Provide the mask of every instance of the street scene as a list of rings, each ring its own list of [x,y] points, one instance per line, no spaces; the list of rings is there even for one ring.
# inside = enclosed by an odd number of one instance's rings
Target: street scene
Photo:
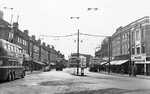
[[[149,7],[150,1],[148,0],[0,0],[0,94],[150,94],[150,16]]]
[[[136,77],[123,76],[119,74],[111,74],[105,73],[89,72],[88,69],[85,69],[84,71],[86,75],[87,76],[78,76],[72,75],[73,69],[71,68],[67,68],[63,70],[65,71],[58,71],[54,70],[47,72],[45,72],[39,71],[31,74],[27,73],[26,77],[22,79],[17,79],[14,81],[10,82],[6,82],[0,83],[0,94],[149,94],[150,92],[150,76],[149,78],[141,77],[140,76],[135,78]]]

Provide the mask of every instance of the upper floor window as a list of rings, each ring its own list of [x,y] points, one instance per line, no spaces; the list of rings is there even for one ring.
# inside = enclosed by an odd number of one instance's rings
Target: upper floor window
[[[124,34],[122,34],[122,42],[124,42]]]
[[[138,46],[136,47],[137,53],[138,54],[140,54],[140,47]]]
[[[135,48],[136,47],[132,46],[132,54],[135,54]]]
[[[143,38],[145,38],[145,29],[142,29],[141,36]]]
[[[145,44],[142,44],[142,53],[145,53]]]
[[[138,29],[136,32],[136,40],[140,40],[140,31]]]
[[[136,33],[132,32],[132,41],[136,40],[135,39],[135,34]]]
[[[18,43],[20,43],[20,38],[18,36]]]

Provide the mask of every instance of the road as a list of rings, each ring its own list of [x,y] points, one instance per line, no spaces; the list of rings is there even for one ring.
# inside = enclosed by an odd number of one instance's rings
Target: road
[[[116,76],[112,75],[105,74],[93,72],[89,72],[88,70],[85,70],[85,74],[88,76],[79,76],[71,75],[72,72],[73,74],[73,69],[71,69],[67,68],[62,71],[57,71],[53,70],[48,72],[40,72],[32,74],[26,75],[26,77],[22,79],[17,79],[11,82],[1,82],[0,85],[0,94],[150,94],[150,79],[144,79],[133,77]]]

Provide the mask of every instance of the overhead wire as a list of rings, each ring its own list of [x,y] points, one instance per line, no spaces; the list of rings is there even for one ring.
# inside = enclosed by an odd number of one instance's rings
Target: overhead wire
[[[50,37],[59,38],[64,37],[68,37],[73,36],[78,34],[76,33],[74,34],[67,35],[61,36],[53,36],[45,35],[41,35],[39,36]]]
[[[80,35],[90,36],[97,37],[110,37],[112,36],[108,36],[98,35],[94,35],[90,34],[80,33]]]

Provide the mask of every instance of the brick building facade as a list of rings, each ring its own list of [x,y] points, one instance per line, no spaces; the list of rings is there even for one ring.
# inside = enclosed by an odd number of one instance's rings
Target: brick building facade
[[[110,63],[111,67],[111,71],[116,72],[120,72],[121,68],[122,65],[125,73],[129,73],[129,69],[131,69],[132,74],[135,67],[137,74],[150,75],[150,49],[149,51],[150,43],[150,17],[148,16],[146,16],[133,22],[123,27],[122,26],[115,30],[117,31],[112,35],[111,46],[111,52],[112,54],[110,56],[111,60]],[[108,55],[106,55],[108,52],[108,50],[105,50],[109,47],[106,44],[104,48],[104,43],[102,43],[101,48],[97,53],[98,55],[99,53],[102,58],[105,56],[108,57]],[[131,68],[129,67],[130,65],[130,59],[131,61]],[[106,40],[105,38],[104,40]]]
[[[50,64],[50,63],[55,61],[56,57],[57,59],[59,55],[60,56],[63,58],[64,58],[64,55],[54,49],[54,47],[50,47],[50,45],[46,45],[45,43],[41,43],[41,40],[36,40],[36,38],[33,34],[33,36],[29,36],[28,34],[29,32],[28,30],[24,30],[23,33],[20,29],[19,31],[19,24],[17,22],[13,23],[13,25],[10,24],[1,18],[0,21],[0,38],[16,44],[22,47],[22,51],[24,54],[25,58],[25,62],[24,66],[25,66],[27,70],[31,68],[32,67],[36,70],[42,69],[43,66]]]

